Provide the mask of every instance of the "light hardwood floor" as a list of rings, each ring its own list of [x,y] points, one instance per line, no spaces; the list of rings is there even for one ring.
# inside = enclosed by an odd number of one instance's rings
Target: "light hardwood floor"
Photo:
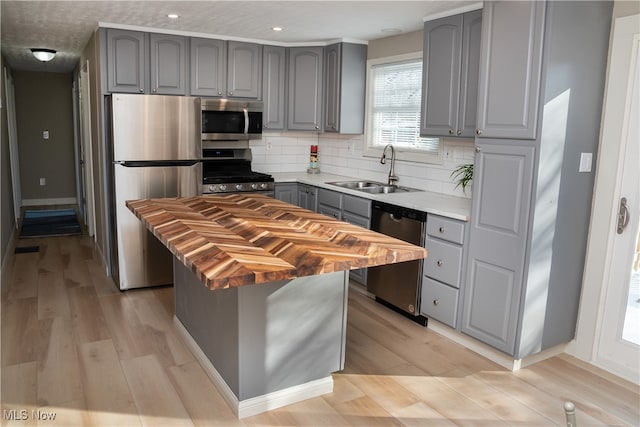
[[[557,357],[512,373],[439,335],[413,323],[356,292],[350,292],[345,371],[334,374],[334,393],[238,421],[173,329],[173,293],[170,287],[119,292],[103,271],[90,238],[80,236],[17,240],[17,246],[39,246],[39,253],[10,254],[2,278],[2,425],[107,426],[426,426],[474,425],[491,426],[531,426],[566,425],[563,404],[567,399],[576,403],[578,426],[624,425],[639,426],[639,388],[567,356]],[[43,419],[55,413],[55,420]]]

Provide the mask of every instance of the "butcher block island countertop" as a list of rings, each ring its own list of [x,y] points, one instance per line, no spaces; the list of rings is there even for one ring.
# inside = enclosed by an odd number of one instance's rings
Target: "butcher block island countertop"
[[[127,206],[163,244],[211,290],[270,282],[419,259],[426,257],[426,250],[420,247],[259,194],[232,194],[182,198],[152,199],[128,201]]]

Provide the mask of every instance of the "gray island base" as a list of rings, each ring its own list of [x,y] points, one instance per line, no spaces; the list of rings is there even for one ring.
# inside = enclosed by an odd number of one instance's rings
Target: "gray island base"
[[[175,324],[202,367],[239,418],[243,418],[334,391],[331,373],[344,369],[348,283],[348,271],[344,271],[213,291],[207,289],[194,273],[176,259],[174,265]]]

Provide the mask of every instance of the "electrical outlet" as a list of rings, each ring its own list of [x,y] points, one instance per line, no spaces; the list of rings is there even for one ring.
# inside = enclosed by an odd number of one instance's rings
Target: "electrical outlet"
[[[41,186],[45,186],[46,184],[46,178],[42,177],[39,180],[39,185]]]
[[[49,138],[49,132],[48,130],[44,130],[43,133],[43,138],[44,140],[48,140]]]
[[[272,149],[272,145],[271,141],[266,141],[265,148],[267,151]]]
[[[450,149],[446,149],[444,152],[444,157],[447,161],[448,160],[452,157],[452,153]]]
[[[348,143],[347,145],[347,149],[349,154],[354,155],[355,153],[355,144],[353,143]]]

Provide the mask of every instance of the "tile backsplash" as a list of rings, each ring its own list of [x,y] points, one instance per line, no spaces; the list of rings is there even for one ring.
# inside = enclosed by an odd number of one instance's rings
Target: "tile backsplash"
[[[291,132],[275,133],[263,133],[262,139],[251,141],[253,160],[252,166],[254,170],[267,173],[284,172],[305,172],[309,164],[310,145],[318,145],[318,163],[322,172],[359,178],[386,182],[389,171],[389,164],[381,165],[378,158],[362,156],[364,135],[349,135],[317,133]],[[398,185],[406,186],[441,193],[464,197],[471,197],[471,188],[467,188],[466,194],[452,181],[451,172],[461,164],[473,162],[474,156],[473,140],[461,140],[444,138],[444,159],[442,165],[427,164],[396,160],[395,171],[399,178]]]

